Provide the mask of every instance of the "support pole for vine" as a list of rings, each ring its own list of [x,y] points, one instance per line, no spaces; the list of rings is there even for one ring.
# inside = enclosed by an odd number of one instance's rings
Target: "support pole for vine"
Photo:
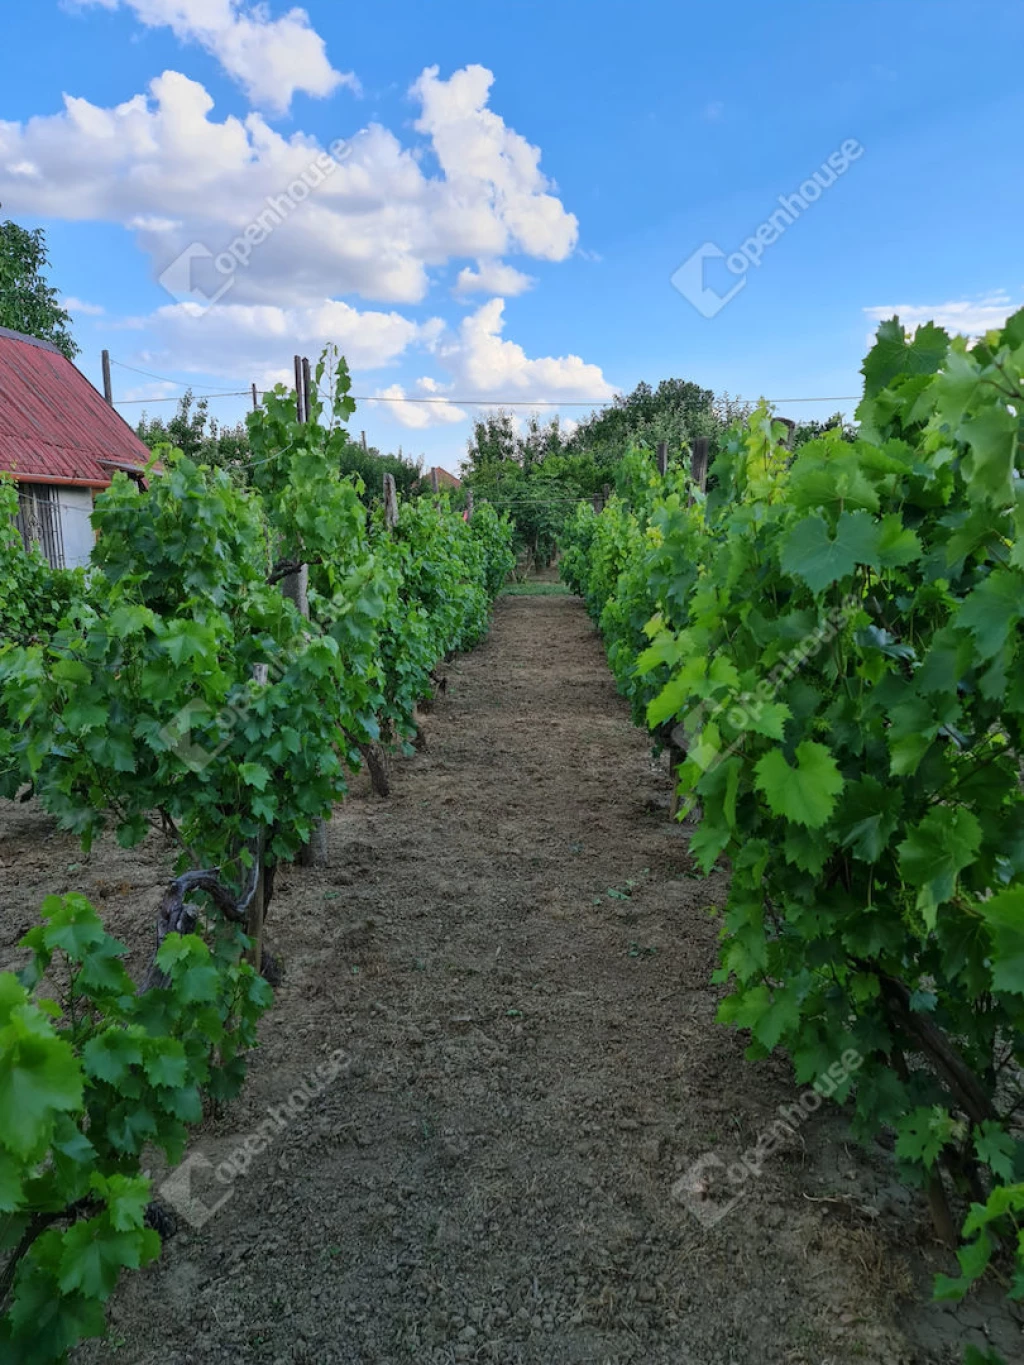
[[[296,400],[296,418],[299,423],[303,423],[306,419],[303,406],[303,386],[302,363],[301,357],[297,354],[293,357]]]

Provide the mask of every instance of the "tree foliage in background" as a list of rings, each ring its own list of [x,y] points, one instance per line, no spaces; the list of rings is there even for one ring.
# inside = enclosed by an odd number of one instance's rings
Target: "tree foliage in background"
[[[58,292],[48,284],[46,272],[49,262],[44,229],[27,230],[10,220],[0,223],[0,326],[47,341],[54,345],[71,361],[80,351],[71,334],[71,316],[60,304]]]
[[[185,456],[198,464],[227,469],[244,481],[244,469],[250,457],[250,445],[247,427],[242,421],[230,426],[221,424],[210,414],[207,398],[195,398],[190,388],[179,398],[175,414],[166,421],[160,416],[150,419],[144,410],[135,432],[151,451],[165,445],[180,450]]]
[[[621,460],[632,450],[653,451],[662,440],[667,443],[671,465],[685,463],[697,437],[707,437],[712,458],[717,452],[722,434],[732,422],[746,415],[750,407],[685,380],[667,379],[653,388],[642,381],[630,394],[617,396],[605,410],[596,411],[566,432],[557,416],[545,423],[533,415],[523,421],[509,411],[497,411],[477,420],[468,445],[464,480],[478,498],[484,497],[515,520],[517,546],[538,568],[552,562],[559,537],[581,500],[601,495],[605,486],[615,484]]]

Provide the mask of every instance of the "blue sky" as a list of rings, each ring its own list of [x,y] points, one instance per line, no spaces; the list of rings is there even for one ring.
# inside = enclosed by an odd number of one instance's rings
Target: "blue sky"
[[[821,398],[856,394],[867,338],[882,310],[980,332],[1024,302],[1021,67],[1024,9],[1016,0],[980,6],[931,0],[830,0],[765,5],[469,3],[344,5],[314,0],[301,12],[273,0],[261,11],[236,0],[42,0],[6,11],[0,61],[0,198],[5,216],[47,228],[55,282],[71,302],[83,370],[98,381],[100,349],[160,380],[114,365],[115,392],[126,416],[171,411],[182,380],[201,393],[285,379],[292,356],[336,339],[352,362],[356,393],[387,399],[360,405],[352,425],[378,444],[457,469],[476,408],[464,400],[553,400],[567,419],[645,378],[684,377],[742,397]],[[739,293],[708,317],[672,287],[672,274],[706,242],[729,256],[848,139],[863,150],[740,275],[711,258],[703,282],[719,297],[743,278]],[[219,255],[282,193],[292,198],[241,266]],[[289,190],[336,138],[345,144],[321,182]],[[786,416],[825,415],[849,402],[786,404]],[[193,243],[212,254],[177,273],[165,271]],[[245,403],[230,396],[211,402],[216,415],[233,421]]]

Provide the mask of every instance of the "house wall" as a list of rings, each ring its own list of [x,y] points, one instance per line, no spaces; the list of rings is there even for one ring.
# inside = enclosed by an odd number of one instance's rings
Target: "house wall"
[[[91,489],[71,486],[59,486],[58,493],[63,539],[65,567],[72,568],[87,564],[95,541],[95,536],[90,520],[93,505]]]

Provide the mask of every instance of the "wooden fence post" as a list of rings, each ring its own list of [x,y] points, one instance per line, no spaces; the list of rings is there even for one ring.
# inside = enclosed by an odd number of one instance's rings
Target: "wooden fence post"
[[[431,485],[432,493],[436,496],[439,491],[439,483],[437,467],[432,467],[431,472]]]
[[[706,489],[708,466],[708,452],[709,443],[707,437],[696,437],[693,442],[691,458],[691,475],[694,483],[703,493]]]
[[[302,362],[303,411],[303,421],[307,423],[310,421],[311,401],[311,378],[310,363],[307,357],[303,357]]]
[[[252,387],[252,393],[253,409],[254,411],[258,410],[258,394],[256,382],[253,382]]]
[[[303,381],[301,357],[297,353],[294,357],[294,370],[296,401],[296,419],[300,424],[306,420],[303,408]]]
[[[108,350],[104,349],[101,354],[103,383],[105,400],[109,406],[113,406],[110,355]]]
[[[657,446],[657,462],[659,474],[663,477],[666,475],[668,462],[668,447],[666,441],[660,441]]]
[[[264,850],[264,841],[262,833],[255,841],[254,855],[256,862],[256,883],[253,898],[248,911],[245,932],[251,941],[251,946],[244,956],[258,974],[262,969],[265,875],[263,862]],[[253,680],[260,686],[266,685],[269,677],[269,665],[256,663],[253,667]]]
[[[385,525],[389,530],[394,528],[398,521],[397,490],[394,476],[386,472],[383,476],[383,486]]]

